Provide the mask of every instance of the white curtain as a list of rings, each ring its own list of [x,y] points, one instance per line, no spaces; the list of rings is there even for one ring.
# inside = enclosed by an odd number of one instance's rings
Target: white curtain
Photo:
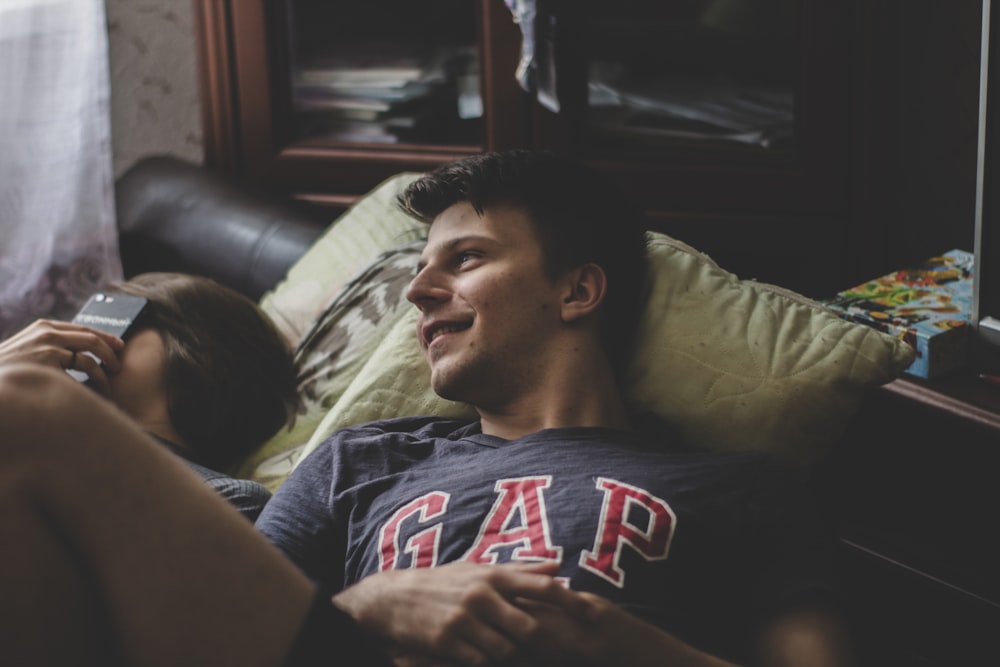
[[[0,0],[0,337],[4,337],[39,316],[69,318],[88,294],[121,276],[115,220],[110,132],[110,95],[107,40],[104,0]]]

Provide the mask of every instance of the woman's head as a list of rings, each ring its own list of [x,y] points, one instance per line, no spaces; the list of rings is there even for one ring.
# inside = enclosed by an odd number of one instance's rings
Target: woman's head
[[[269,318],[252,300],[207,278],[177,273],[146,273],[113,287],[119,292],[145,297],[149,301],[130,336],[155,331],[162,342],[162,376],[170,424],[185,445],[194,451],[199,462],[214,468],[226,469],[275,434],[293,415],[298,401],[295,369],[289,347]]]

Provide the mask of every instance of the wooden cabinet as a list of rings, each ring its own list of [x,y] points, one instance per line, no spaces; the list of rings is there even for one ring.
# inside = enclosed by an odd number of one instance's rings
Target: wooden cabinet
[[[993,528],[1000,503],[1000,488],[995,479],[1000,462],[1000,390],[969,374],[959,373],[940,380],[930,381],[907,377],[875,390],[865,403],[847,436],[821,470],[818,487],[841,536],[840,564],[850,609],[869,664],[934,667],[956,665],[983,666],[1000,664],[1000,648],[994,638],[1000,623],[1000,545]]]
[[[971,249],[977,42],[975,9],[921,0],[873,3],[851,0],[538,0],[539,19],[518,25],[504,0],[364,0],[194,0],[200,32],[206,163],[258,185],[341,210],[388,176],[403,170],[422,170],[477,151],[519,147],[546,148],[578,157],[595,166],[643,205],[652,227],[691,243],[740,276],[779,284],[818,298],[954,247]],[[343,88],[333,84],[342,69],[368,69],[370,85],[389,57],[429,53],[455,55],[434,95],[409,107],[426,125],[390,128],[343,124]],[[522,25],[531,25],[541,95],[524,92],[515,75],[522,54]],[[900,57],[902,48],[920,48],[919,61]],[[939,128],[957,128],[954,135],[940,136]]]
[[[473,152],[517,146],[524,134],[525,99],[512,76],[518,58],[520,35],[503,3],[480,0],[432,0],[425,2],[370,0],[357,3],[291,0],[202,0],[196,3],[200,21],[206,160],[210,165],[255,183],[290,192],[302,198],[336,207],[347,206],[383,179],[404,170],[424,170]],[[362,138],[343,139],[318,127],[324,112],[309,108],[307,84],[310,74],[323,86],[324,67],[332,74],[337,66],[371,70],[372,76],[406,60],[425,56],[428,44],[472,53],[483,114],[464,121],[453,115],[417,141],[404,138],[391,143]],[[317,96],[315,108],[327,101],[332,119],[338,91],[331,86],[327,99]],[[431,107],[431,115],[444,113]],[[385,49],[383,60],[377,50]]]

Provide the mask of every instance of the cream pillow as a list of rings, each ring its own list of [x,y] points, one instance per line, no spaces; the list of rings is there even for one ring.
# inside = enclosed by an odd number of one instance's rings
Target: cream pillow
[[[845,321],[810,299],[774,286],[743,280],[719,267],[709,257],[665,235],[650,232],[650,288],[633,365],[627,374],[626,397],[633,409],[652,413],[674,426],[689,444],[717,451],[764,450],[794,462],[807,463],[819,458],[842,434],[866,389],[896,378],[912,362],[913,352],[905,343],[872,328]],[[359,291],[399,301],[381,304],[378,321],[368,327],[364,345],[350,362],[312,387],[314,402],[307,427],[280,436],[263,448],[244,471],[275,489],[297,462],[337,428],[375,419],[422,414],[474,417],[472,409],[440,399],[429,388],[429,375],[413,335],[416,311],[403,299],[399,276],[415,271],[420,243],[411,243],[378,257],[379,247],[407,234],[422,234],[426,228],[396,209],[390,198],[415,176],[409,173],[388,181],[350,211],[302,259],[268,298],[272,308],[279,306],[302,336],[320,320],[353,321],[358,310],[371,310],[370,302],[355,296]],[[302,288],[302,281],[315,281],[314,270],[342,280],[347,271],[329,265],[344,260],[340,236],[352,235],[351,267],[371,265],[341,289],[352,298],[339,297],[325,304],[322,286]],[[360,220],[374,214],[378,224],[371,235]],[[390,276],[377,268],[389,261],[394,269]],[[322,348],[299,352],[323,355]]]
[[[627,377],[627,394],[634,408],[651,412],[675,426],[686,443],[716,450],[767,450],[794,462],[810,462],[823,454],[841,436],[867,387],[880,385],[898,376],[911,362],[915,352],[902,341],[871,328],[847,322],[818,303],[786,289],[739,278],[688,245],[661,234],[650,233],[649,249],[651,286],[642,321],[635,358]]]
[[[284,335],[294,345],[298,344],[321,310],[337,296],[348,282],[368,267],[378,255],[401,244],[421,238],[426,232],[426,225],[402,213],[395,205],[396,196],[421,174],[405,171],[390,178],[380,184],[341,215],[314,243],[310,248],[290,269],[286,277],[261,298],[260,306],[275,322]]]

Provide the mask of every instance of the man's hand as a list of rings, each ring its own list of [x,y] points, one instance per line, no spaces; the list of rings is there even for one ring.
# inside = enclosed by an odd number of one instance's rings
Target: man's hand
[[[368,631],[403,649],[398,655],[397,664],[451,664],[471,666],[512,663],[525,657],[524,648],[535,642],[540,625],[532,614],[518,606],[517,601],[541,605],[576,621],[582,627],[589,626],[593,608],[584,597],[565,588],[554,579],[558,564],[507,564],[498,566],[466,563],[454,563],[435,568],[388,571],[368,577],[334,596],[333,602],[352,615]],[[405,662],[404,651],[411,651],[429,658],[425,663]]]
[[[531,613],[539,625],[527,649],[533,661],[524,663],[533,667],[565,666],[604,667],[611,665],[626,667],[660,667],[664,665],[683,665],[709,667],[735,667],[732,663],[703,652],[681,641],[672,635],[636,617],[607,599],[590,593],[578,593],[591,605],[593,621],[585,625],[549,606],[526,601],[520,603]]]
[[[0,365],[15,363],[35,363],[61,369],[81,371],[89,376],[89,385],[104,396],[109,396],[110,390],[107,373],[116,373],[121,369],[118,355],[124,347],[123,341],[116,336],[91,328],[66,322],[41,319],[34,322],[0,344]]]
[[[481,565],[455,563],[435,568],[384,572],[368,578],[334,596],[334,602],[353,615],[364,627],[385,640],[397,667],[452,667],[502,664],[523,667],[594,666],[660,667],[666,663],[708,667],[735,667],[732,663],[702,651],[636,617],[609,600],[596,595],[565,589],[551,577],[558,571],[555,565]],[[818,611],[796,610],[767,623],[758,657],[761,665],[844,667],[854,664],[844,632],[834,616]]]
[[[485,662],[473,663],[447,660],[434,654],[394,646],[388,650],[397,667],[452,667],[469,664],[503,665],[511,667],[661,667],[665,664],[678,664],[709,667],[735,667],[730,663],[700,651],[680,641],[669,634],[639,619],[605,598],[586,593],[577,593],[577,597],[591,606],[585,614],[575,616],[558,607],[542,602],[520,598],[516,602],[535,622],[533,629],[520,640],[512,651],[502,656],[488,656]]]

